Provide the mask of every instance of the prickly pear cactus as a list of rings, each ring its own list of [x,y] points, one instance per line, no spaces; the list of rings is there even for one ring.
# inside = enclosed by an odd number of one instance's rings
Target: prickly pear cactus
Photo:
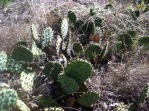
[[[30,111],[30,109],[22,100],[18,99],[16,104],[19,110],[20,111]]]
[[[77,92],[78,91],[79,87],[76,81],[75,80],[71,78],[66,76],[67,75],[60,75],[59,77],[59,81],[64,92],[65,93],[70,93]]]
[[[138,44],[144,47],[144,49],[149,49],[149,37],[142,37],[138,40]]]
[[[89,58],[90,60],[94,59],[100,54],[101,50],[101,48],[97,45],[92,44],[90,45],[89,46],[85,51],[85,56]]]
[[[51,27],[49,27],[45,29],[42,35],[41,40],[42,49],[43,49],[50,44],[48,43],[51,42],[53,38],[53,31]]]
[[[48,62],[45,66],[43,72],[47,77],[52,79],[56,81],[58,79],[58,75],[63,71],[63,69],[62,65],[56,62]]]
[[[76,22],[76,18],[77,20],[75,13],[71,11],[69,11],[68,14],[69,21],[73,23],[74,25]]]
[[[51,107],[58,106],[58,103],[52,99],[52,98],[48,96],[49,97],[44,96],[40,96],[38,99],[40,105],[42,105],[44,107]]]
[[[0,72],[4,70],[6,70],[7,59],[7,55],[4,51],[0,51]]]
[[[31,91],[33,86],[34,76],[35,78],[35,72],[32,71],[28,69],[29,70],[26,70],[21,73],[20,80],[21,86],[24,90],[25,91]]]
[[[18,97],[17,92],[15,90],[11,89],[3,89],[1,90],[0,91],[0,110],[3,111],[7,111],[12,108],[15,108],[17,104],[16,104]]]
[[[145,87],[141,93],[137,101],[137,103],[138,105],[144,102],[147,97],[149,97],[149,84],[148,82],[145,86]]]
[[[33,39],[37,41],[39,40],[38,33],[38,32],[34,24],[32,24],[32,31]]]
[[[123,49],[127,51],[132,50],[133,44],[133,40],[131,36],[129,34],[125,33],[120,35],[119,35],[117,39],[117,40],[122,42],[123,48]]]
[[[43,54],[42,50],[37,47],[36,42],[33,42],[32,45],[32,50],[31,50],[33,54],[34,58],[38,57]]]
[[[85,61],[81,60],[77,60],[70,62],[65,69],[65,71],[64,71],[66,76],[73,78],[76,82],[81,83],[82,83],[86,80],[87,80],[89,76],[91,76],[93,68],[91,64]]]
[[[56,44],[56,51],[59,56],[60,51],[60,47],[62,40],[62,39],[58,34]]]
[[[21,65],[19,62],[18,62],[12,59],[9,59],[7,63],[7,71],[11,72],[9,73],[20,74],[23,69],[22,63]]]
[[[26,48],[22,46],[18,46],[17,48],[16,46],[12,53],[12,59],[14,59],[16,61],[21,61],[28,62],[32,62],[33,60],[33,55],[31,51]]]
[[[83,47],[80,43],[74,42],[76,43],[73,43],[72,47],[74,52],[78,54],[82,54],[84,52]]]
[[[65,17],[62,21],[61,26],[61,34],[63,39],[66,38],[68,31],[68,25],[69,27],[68,21]]]
[[[93,92],[88,92],[84,94],[79,97],[77,101],[80,105],[87,107],[89,107],[99,99],[99,95],[97,93]]]

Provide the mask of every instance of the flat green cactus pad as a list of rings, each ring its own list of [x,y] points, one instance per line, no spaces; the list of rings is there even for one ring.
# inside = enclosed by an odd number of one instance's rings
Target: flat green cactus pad
[[[83,51],[83,46],[79,43],[73,43],[73,47],[72,45],[74,51],[78,54],[82,54],[84,50]]]
[[[138,44],[142,46],[144,46],[145,49],[149,49],[149,37],[142,37],[138,40]]]
[[[69,11],[68,14],[69,21],[70,21],[75,24],[76,22],[76,18],[77,20],[75,13],[71,11]]]
[[[7,63],[7,71],[9,71],[11,73],[20,74],[23,69],[22,63],[21,65],[19,62],[18,62],[12,59],[9,59]]]
[[[35,76],[35,72],[34,72],[30,70],[26,70],[22,72],[20,77],[21,87],[26,91],[31,91],[33,86],[34,76]]]
[[[99,99],[99,95],[97,93],[93,92],[88,92],[84,94],[79,97],[77,101],[80,105],[87,107],[89,107]]]
[[[52,98],[48,96],[49,97],[44,96],[40,96],[38,101],[40,102],[38,103],[44,107],[51,107],[58,106],[58,103],[52,99]]]
[[[64,75],[60,75],[59,77],[59,81],[61,85],[61,86],[65,93],[70,93],[78,91],[79,87],[76,81],[73,79]]]
[[[12,59],[16,60],[14,61],[19,61],[32,62],[33,60],[33,55],[31,51],[26,48],[22,46],[18,46],[17,48],[16,46],[12,53]]]
[[[6,70],[7,59],[7,55],[4,51],[0,51],[0,71]]]
[[[63,69],[62,65],[56,62],[48,62],[45,66],[43,72],[47,77],[53,79],[53,80],[57,80],[58,79],[58,75],[63,71]]]
[[[16,91],[12,89],[2,89],[0,92],[0,110],[3,111],[7,111],[11,108],[12,108],[16,107],[16,103],[18,98],[18,96]]]
[[[93,69],[91,64],[85,61],[81,60],[75,60],[77,61],[73,61],[68,64],[65,70],[65,74],[70,77],[74,79],[75,81],[79,83],[83,83],[84,81],[88,79],[88,78],[92,73],[92,71]]]
[[[85,56],[89,58],[90,60],[94,59],[100,54],[101,50],[101,48],[97,45],[92,44],[90,45],[89,46],[85,51]]]

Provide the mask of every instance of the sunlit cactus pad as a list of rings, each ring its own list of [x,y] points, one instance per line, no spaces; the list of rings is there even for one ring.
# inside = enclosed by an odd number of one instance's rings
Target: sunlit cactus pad
[[[12,59],[9,59],[7,65],[7,71],[11,72],[9,73],[20,74],[23,69],[22,63],[21,65],[19,62],[18,62]]]
[[[6,70],[7,59],[7,55],[4,51],[0,51],[0,71]]]
[[[17,92],[15,90],[11,89],[3,89],[1,90],[0,91],[0,110],[3,111],[7,111],[11,108],[15,108],[16,107],[16,103],[18,98]]]
[[[35,76],[35,72],[34,72],[30,70],[26,70],[22,72],[20,78],[21,86],[24,90],[25,91],[31,91],[33,86],[34,76]]]
[[[41,44],[43,49],[50,44],[48,43],[51,42],[53,38],[53,31],[51,27],[49,27],[45,29],[42,35],[41,40]]]
[[[30,111],[30,109],[22,100],[18,99],[17,102],[17,106],[20,111]]]
[[[61,26],[61,32],[62,38],[65,38],[67,36],[68,30],[68,25],[69,27],[68,21],[65,17],[62,21]]]

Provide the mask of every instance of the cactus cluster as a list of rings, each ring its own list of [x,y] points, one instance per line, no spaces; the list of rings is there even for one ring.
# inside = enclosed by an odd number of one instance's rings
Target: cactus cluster
[[[75,14],[71,10],[68,14],[69,21],[73,24],[72,30],[69,32],[69,23],[67,18],[62,19],[61,26],[61,35],[54,34],[54,30],[50,27],[45,28],[40,38],[35,25],[32,25],[32,31],[34,40],[31,49],[27,48],[27,44],[23,42],[18,42],[8,58],[6,52],[0,52],[0,71],[8,71],[15,74],[20,74],[20,80],[21,88],[28,93],[35,96],[39,97],[38,101],[37,103],[43,107],[58,107],[62,104],[65,106],[65,102],[70,98],[74,98],[74,107],[76,104],[80,107],[89,107],[99,99],[99,94],[93,92],[89,92],[87,87],[85,90],[81,87],[85,87],[85,82],[88,78],[92,76],[94,69],[95,61],[99,67],[102,62],[109,58],[111,51],[115,50],[114,54],[115,53],[120,52],[125,52],[133,50],[134,45],[136,45],[136,33],[133,31],[128,31],[119,35],[117,39],[117,43],[109,48],[109,41],[107,40],[105,45],[102,47],[94,43],[90,43],[89,35],[98,33],[98,31],[94,32],[97,27],[101,29],[103,20],[100,18],[95,16],[93,20],[86,23],[80,19],[78,21]],[[20,107],[21,110],[26,109],[26,111],[30,110],[21,100],[17,99],[17,95],[15,97],[16,99],[12,101],[14,105]],[[85,33],[80,41],[74,42],[72,40],[72,31],[77,30],[79,34]],[[139,45],[149,46],[147,41],[149,37],[143,37],[138,40]],[[3,96],[8,97],[4,95],[4,91],[9,93],[9,91],[3,90],[0,93],[0,98]],[[3,110],[6,105],[3,104],[4,99],[0,99],[0,102],[2,103],[1,107]],[[37,65],[36,58],[43,62]],[[46,58],[41,58],[39,57],[45,53]],[[91,11],[91,17],[95,15],[92,9]],[[51,48],[51,46],[56,42],[55,46]],[[56,111],[59,109],[55,108],[52,111]],[[14,93],[11,95],[15,95],[16,93],[11,90]],[[40,93],[45,92],[47,93]]]

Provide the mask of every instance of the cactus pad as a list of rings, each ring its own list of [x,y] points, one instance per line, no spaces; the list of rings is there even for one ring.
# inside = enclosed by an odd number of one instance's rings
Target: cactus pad
[[[4,51],[0,51],[0,72],[4,70],[6,70],[7,59],[7,55]]]
[[[18,99],[17,102],[17,106],[19,110],[20,111],[30,111],[30,109],[22,100]]]
[[[34,24],[32,24],[32,31],[33,39],[37,41],[39,40],[38,35],[37,29],[36,28]]]
[[[62,21],[61,26],[61,30],[62,38],[66,38],[68,31],[68,24],[69,26],[67,19],[65,17]]]
[[[57,37],[56,46],[56,51],[59,56],[61,42],[62,42],[62,38],[58,35]]]
[[[21,87],[26,91],[31,91],[33,86],[34,76],[35,78],[35,72],[34,72],[30,70],[26,70],[22,72],[20,77]]]
[[[84,81],[88,79],[89,76],[91,76],[92,72],[93,69],[91,64],[85,61],[81,60],[75,60],[77,61],[73,61],[68,64],[65,70],[66,77],[67,76],[68,76],[72,78],[77,82],[79,83],[83,83]]]
[[[28,62],[32,62],[33,60],[33,55],[31,51],[26,48],[22,46],[18,46],[17,48],[16,46],[12,53],[12,59],[14,59],[16,61],[21,61]]]
[[[63,71],[63,69],[62,65],[56,62],[48,62],[45,66],[43,72],[47,77],[53,79],[53,80],[57,80],[58,79],[58,75]]]
[[[44,107],[51,107],[58,106],[58,103],[52,99],[52,98],[48,96],[49,97],[44,96],[40,96],[38,99],[40,105],[42,105]]]
[[[37,57],[43,54],[42,50],[37,47],[36,42],[33,42],[32,45],[32,51],[33,55]]]
[[[59,81],[64,92],[66,93],[70,93],[78,91],[79,87],[76,81],[73,79],[64,75],[60,75],[59,77]]]
[[[17,74],[15,73],[20,74],[23,68],[22,64],[19,64],[21,63],[14,61],[16,60],[10,59],[9,58],[7,65],[7,71],[11,72],[9,73],[13,73]]]
[[[79,97],[77,101],[80,105],[87,107],[89,107],[99,99],[99,95],[96,93],[92,92],[88,92],[84,94]]]
[[[49,27],[45,29],[42,35],[41,41],[42,49],[43,49],[50,44],[48,43],[51,42],[53,38],[53,31],[51,27]]]
[[[127,51],[132,49],[133,44],[133,40],[129,34],[125,33],[120,35],[119,35],[117,39],[117,40],[122,42],[124,46],[124,49]]]
[[[18,98],[17,92],[12,89],[2,89],[0,92],[0,110],[3,111],[7,111],[11,108],[12,108],[16,107],[16,103]]]
[[[141,37],[138,41],[139,45],[141,45],[145,47],[143,48],[149,49],[149,37]]]
[[[74,25],[76,22],[76,15],[73,13],[75,12],[69,11],[68,14],[69,21],[73,23]]]
[[[85,56],[89,58],[91,60],[96,58],[94,57],[96,57],[100,54],[101,50],[101,48],[97,45],[92,44],[90,45],[89,46],[85,51]]]
[[[82,54],[84,50],[83,51],[83,46],[79,43],[73,43],[73,46],[72,47],[75,52],[75,53],[80,54]]]

